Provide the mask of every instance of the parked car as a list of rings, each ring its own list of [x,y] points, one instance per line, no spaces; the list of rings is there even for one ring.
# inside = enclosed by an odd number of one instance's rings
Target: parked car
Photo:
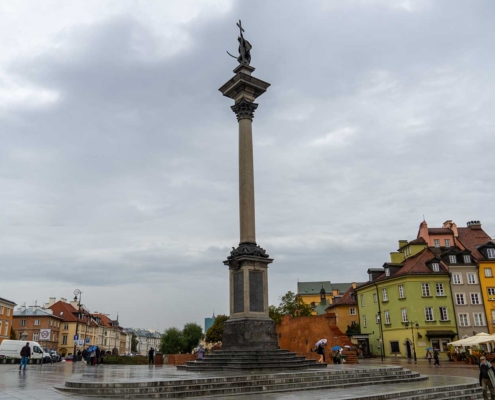
[[[71,354],[66,356],[65,355],[64,360],[67,362],[72,362],[73,360],[73,355]]]
[[[54,363],[55,362],[60,362],[62,359],[61,355],[60,355],[54,350],[52,350],[51,353],[51,357]]]

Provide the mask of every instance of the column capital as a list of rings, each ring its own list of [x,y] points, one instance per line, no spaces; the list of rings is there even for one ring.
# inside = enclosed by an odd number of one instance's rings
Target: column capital
[[[239,101],[233,106],[231,106],[232,111],[236,113],[237,119],[239,121],[242,119],[249,119],[252,121],[254,117],[254,112],[257,108],[259,104],[251,102],[248,101],[243,98]]]

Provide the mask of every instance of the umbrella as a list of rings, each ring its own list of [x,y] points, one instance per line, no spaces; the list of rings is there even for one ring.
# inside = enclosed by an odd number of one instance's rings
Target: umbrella
[[[427,347],[426,350],[429,351],[433,350],[433,348],[431,347]]]
[[[97,347],[98,346],[90,346],[87,350],[90,352],[96,351]]]
[[[326,344],[327,343],[327,339],[322,339],[318,341],[315,345],[315,347],[317,347],[323,344]]]
[[[342,347],[337,345],[337,346],[332,347],[331,351],[332,350],[333,351],[337,351],[342,349]]]

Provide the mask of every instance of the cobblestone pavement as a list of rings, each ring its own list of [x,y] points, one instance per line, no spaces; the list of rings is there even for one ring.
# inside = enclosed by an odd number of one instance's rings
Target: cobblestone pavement
[[[57,391],[53,386],[63,386],[66,380],[105,381],[132,381],[194,378],[196,374],[188,372],[179,371],[173,366],[118,366],[106,365],[95,367],[86,366],[81,363],[60,363],[51,365],[29,365],[26,372],[19,372],[18,366],[0,364],[0,400],[11,400],[15,399],[30,400],[59,400],[63,399],[96,400],[96,397],[73,396]],[[455,379],[450,377],[478,378],[478,366],[470,366],[465,364],[444,362],[439,369],[429,365],[426,360],[419,360],[416,364],[407,360],[387,358],[383,363],[380,359],[361,360],[360,366],[366,366],[372,368],[384,365],[397,365],[432,376],[428,381],[393,385],[395,390],[404,390],[410,388],[417,388],[419,384],[427,387],[452,383]],[[256,400],[331,399],[351,399],[355,395],[378,393],[382,390],[390,391],[391,385],[375,385],[337,390],[313,390],[309,391],[256,395]],[[352,365],[329,365],[331,369],[352,368]],[[236,396],[231,398],[237,400],[245,398],[253,399],[253,396]],[[206,377],[206,374],[196,375]]]

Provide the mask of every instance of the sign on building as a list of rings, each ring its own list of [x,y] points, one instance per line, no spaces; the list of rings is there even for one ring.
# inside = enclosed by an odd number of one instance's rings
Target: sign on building
[[[39,340],[42,341],[49,341],[50,339],[51,333],[51,329],[40,329]]]

